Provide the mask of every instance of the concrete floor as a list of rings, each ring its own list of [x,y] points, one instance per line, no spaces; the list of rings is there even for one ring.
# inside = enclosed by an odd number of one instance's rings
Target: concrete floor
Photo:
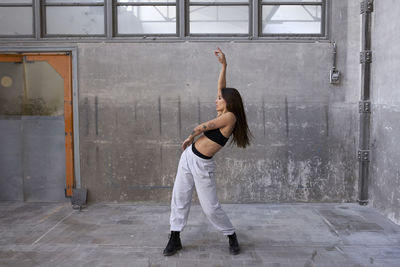
[[[236,256],[229,255],[227,239],[209,225],[199,206],[194,205],[191,210],[188,225],[181,234],[184,249],[172,257],[163,257],[162,252],[166,244],[169,230],[169,205],[107,204],[100,203],[91,205],[81,212],[72,210],[70,203],[38,203],[0,202],[0,266],[186,266],[291,266],[400,266],[400,227],[389,221],[372,208],[360,206],[354,203],[350,204],[249,204],[222,205],[236,227],[242,253]]]

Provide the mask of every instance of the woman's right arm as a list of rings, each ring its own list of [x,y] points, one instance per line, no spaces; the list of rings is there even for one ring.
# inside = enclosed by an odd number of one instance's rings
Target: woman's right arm
[[[217,50],[213,52],[218,59],[218,60],[221,64],[222,65],[218,81],[218,94],[222,93],[221,92],[221,89],[226,87],[226,70],[227,66],[226,59],[224,54],[220,48],[217,48]]]

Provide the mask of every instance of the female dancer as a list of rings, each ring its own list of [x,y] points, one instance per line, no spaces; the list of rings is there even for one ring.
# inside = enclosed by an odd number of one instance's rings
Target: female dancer
[[[226,69],[227,65],[225,56],[219,48],[214,52],[222,66],[218,82],[218,92],[216,103],[217,117],[214,119],[201,124],[195,127],[193,131],[183,143],[182,148],[184,151],[181,156],[173,189],[171,204],[170,228],[171,232],[168,243],[163,253],[166,257],[172,255],[182,248],[180,237],[180,233],[186,224],[191,204],[193,187],[196,187],[199,200],[203,210],[212,225],[229,237],[229,243],[230,253],[234,255],[238,254],[240,250],[234,227],[221,207],[216,194],[216,185],[214,173],[215,165],[212,158],[226,143],[231,135],[234,134],[231,142],[240,147],[244,148],[249,145],[249,138],[251,134],[248,127],[241,97],[238,91],[233,88],[226,88]],[[202,134],[194,143],[194,138],[201,134]]]

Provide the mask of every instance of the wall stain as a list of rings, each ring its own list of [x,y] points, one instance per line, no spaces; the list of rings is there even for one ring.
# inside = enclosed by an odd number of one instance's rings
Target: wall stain
[[[181,134],[181,100],[179,95],[178,97],[178,126],[179,134],[179,138],[182,139]]]
[[[161,137],[162,134],[162,123],[161,108],[161,98],[159,95],[158,100],[158,107],[159,123],[159,133]]]
[[[99,153],[99,148],[97,144],[96,145],[95,153],[96,163],[95,161],[96,165],[96,170],[98,170],[99,162],[100,164],[99,160],[100,162]]]
[[[134,105],[134,120],[136,123],[137,119],[137,103],[135,100]]]
[[[201,124],[201,109],[200,102],[199,98],[197,98],[197,102],[198,116],[198,124]]]
[[[329,107],[327,104],[325,107],[325,112],[326,128],[326,136],[329,136]]]
[[[315,257],[316,257],[318,253],[317,254],[317,250],[314,250],[311,256],[311,259],[307,260],[304,266],[305,267],[310,267],[315,266]]]
[[[90,157],[90,151],[86,151],[89,153],[86,153],[86,161],[88,166],[91,166]]]
[[[116,109],[115,116],[116,128],[118,129],[119,122],[118,119],[118,109]]]
[[[300,111],[298,119],[292,121],[289,129],[289,114],[288,99],[291,95],[282,95],[280,101],[284,100],[285,110],[281,102],[272,102],[264,96],[257,101],[251,102],[252,110],[258,112],[252,118],[258,123],[259,139],[257,139],[252,150],[246,150],[236,154],[236,148],[225,148],[218,160],[219,169],[217,175],[222,186],[221,194],[224,201],[243,203],[259,201],[263,202],[276,201],[328,201],[337,200],[341,197],[351,200],[354,181],[343,181],[339,174],[348,173],[352,178],[354,170],[346,170],[353,165],[352,161],[345,165],[336,166],[326,158],[324,145],[327,139],[321,131],[325,129],[324,120],[328,120],[332,114],[321,114],[316,124],[309,124],[306,128],[315,136],[323,135],[321,139],[312,140],[307,138],[303,139],[304,129],[300,127],[304,117],[319,111],[331,112],[326,103],[316,107],[305,106],[305,112]],[[176,167],[170,167],[179,161],[180,144],[177,140],[177,133],[172,129],[162,132],[162,120],[166,119],[166,126],[178,123],[176,130],[185,131],[186,116],[202,121],[201,111],[209,111],[212,105],[209,101],[203,103],[200,96],[189,103],[180,103],[184,100],[177,94],[170,100],[165,99],[170,115],[162,116],[161,95],[143,101],[133,100],[129,111],[137,114],[130,114],[131,120],[136,115],[139,124],[126,129],[134,131],[138,138],[129,138],[126,132],[117,132],[112,128],[102,129],[104,136],[112,135],[116,138],[97,138],[86,141],[85,149],[90,149],[84,155],[85,172],[94,171],[90,178],[90,183],[96,183],[96,177],[100,177],[100,187],[95,186],[99,199],[119,200],[122,192],[128,193],[128,200],[155,199],[167,202],[176,172]],[[96,103],[98,113],[99,99],[88,95],[88,119],[94,119],[95,105],[90,105]],[[326,147],[326,151],[339,151],[339,157],[352,148],[351,143],[356,142],[353,135],[347,139],[349,145],[343,148]],[[130,146],[125,158],[119,156],[121,146],[112,146],[120,141]],[[101,119],[107,120],[107,124],[116,125],[113,121],[120,114],[112,114]],[[142,168],[141,164],[150,159],[158,168]],[[145,130],[145,121],[152,121],[150,127],[154,131],[151,136]],[[157,116],[158,114],[162,138],[157,135]],[[153,196],[147,193],[150,189],[162,191]],[[132,180],[122,180],[118,177],[136,177]],[[89,134],[94,135],[95,127],[90,126]],[[144,149],[148,152],[141,154],[135,152]],[[271,131],[266,141],[266,130]],[[293,107],[297,107],[295,102],[291,102],[293,113]],[[118,188],[130,189],[132,191],[122,191]],[[144,176],[155,177],[148,181]],[[186,111],[186,105],[194,108]],[[98,154],[101,147],[103,154]],[[90,125],[96,123],[90,120]],[[127,148],[122,148],[124,154]],[[289,136],[288,130],[293,131]]]
[[[163,173],[163,146],[161,143],[159,148],[160,152],[159,150],[160,158],[160,170],[161,168],[160,172]],[[164,186],[164,181],[163,184]]]
[[[265,137],[266,132],[265,129],[265,107],[264,98],[263,96],[262,102],[263,118],[263,136]]]
[[[288,104],[287,96],[285,96],[285,112],[286,128],[286,136],[289,137],[289,119]]]
[[[85,97],[84,101],[85,111],[86,109],[85,116],[86,121],[85,126],[85,131],[84,135],[87,136],[89,135],[89,122],[90,124],[89,115],[89,105],[88,101],[89,103],[88,97]]]
[[[96,132],[96,136],[98,136],[98,96],[95,96],[95,124]]]

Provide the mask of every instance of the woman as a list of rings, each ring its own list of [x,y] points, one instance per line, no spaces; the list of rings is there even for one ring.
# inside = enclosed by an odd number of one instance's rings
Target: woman
[[[171,214],[170,219],[171,229],[171,233],[169,241],[163,253],[166,257],[174,254],[182,247],[180,239],[180,233],[186,224],[190,208],[193,188],[196,187],[199,200],[203,210],[212,225],[229,237],[229,243],[230,253],[236,255],[240,250],[234,227],[221,207],[216,194],[216,184],[214,174],[215,165],[212,158],[226,143],[231,135],[233,135],[231,142],[240,147],[244,148],[249,145],[249,138],[251,134],[248,127],[241,97],[238,91],[233,88],[226,88],[226,69],[227,65],[225,56],[219,48],[214,52],[222,66],[218,82],[218,92],[216,103],[217,117],[214,119],[201,124],[195,127],[193,131],[183,143],[182,148],[184,151],[181,156],[174,185],[171,203]],[[194,143],[194,137],[201,135],[198,139]]]

